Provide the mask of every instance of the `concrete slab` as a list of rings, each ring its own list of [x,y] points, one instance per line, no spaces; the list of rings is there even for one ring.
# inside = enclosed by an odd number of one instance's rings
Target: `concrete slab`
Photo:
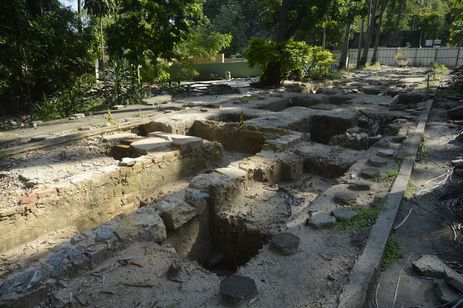
[[[147,154],[149,152],[153,152],[167,149],[171,146],[172,142],[164,139],[155,137],[150,137],[152,138],[146,138],[132,143],[131,146],[134,149],[138,152],[143,154]]]

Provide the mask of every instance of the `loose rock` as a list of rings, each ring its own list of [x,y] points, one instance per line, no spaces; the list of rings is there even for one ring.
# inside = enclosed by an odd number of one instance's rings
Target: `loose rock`
[[[235,304],[245,300],[251,299],[253,297],[257,295],[257,287],[254,280],[248,277],[243,276],[236,274],[225,278],[221,282],[220,287],[220,291],[224,299],[231,303]]]
[[[436,296],[440,302],[444,304],[447,303],[451,303],[459,299],[459,292],[448,285],[445,281],[441,280],[434,283],[434,289]]]
[[[374,167],[381,167],[387,165],[387,161],[383,160],[384,159],[374,158],[375,157],[368,159],[367,164]]]
[[[187,281],[189,277],[188,273],[182,265],[182,264],[178,262],[176,261],[177,260],[173,261],[169,267],[168,271],[166,273],[167,278],[172,281],[180,283]]]
[[[349,183],[349,189],[356,191],[369,191],[371,188],[370,184],[368,181],[360,180],[356,180]]]
[[[393,150],[379,150],[376,154],[381,157],[393,157],[395,151]]]
[[[336,218],[332,216],[325,213],[319,212],[317,212],[313,214],[312,215],[308,221],[308,224],[319,229],[326,228],[333,226],[336,222]]]
[[[378,169],[372,168],[366,168],[361,171],[360,176],[367,179],[372,179],[380,177],[380,172]]]
[[[295,235],[291,233],[280,233],[273,236],[271,242],[271,247],[275,249],[284,255],[291,255],[297,253],[300,241],[300,238]]]
[[[356,204],[358,195],[356,193],[349,191],[343,191],[335,194],[334,199],[335,202],[339,204],[346,205],[351,205]]]
[[[135,165],[136,163],[136,161],[135,160],[131,158],[126,157],[121,160],[121,162],[117,165],[122,166],[131,167]]]
[[[444,274],[445,274],[445,278],[447,282],[448,283],[457,289],[461,292],[463,292],[463,275],[456,272],[457,271],[451,270],[446,270]]]
[[[429,277],[440,278],[444,278],[446,269],[449,272],[453,270],[450,268],[442,261],[435,255],[424,255],[416,261],[412,262],[414,267],[421,275]]]
[[[332,213],[333,216],[342,221],[346,221],[350,220],[359,214],[358,213],[358,212],[349,208],[343,207],[339,208],[336,208]]]

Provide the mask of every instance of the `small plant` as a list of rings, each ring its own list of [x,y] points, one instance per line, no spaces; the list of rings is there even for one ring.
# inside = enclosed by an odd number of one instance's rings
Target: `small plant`
[[[107,111],[108,112],[107,115],[107,119],[108,123],[112,125],[116,124],[116,122],[114,120],[111,112],[109,108]]]
[[[388,172],[384,175],[375,179],[375,182],[380,183],[392,183],[396,178],[399,174],[399,170],[397,169],[390,169],[392,170],[388,170]]]
[[[433,62],[433,69],[436,74],[445,74],[448,70],[448,69],[445,65],[437,63],[438,62]]]
[[[381,268],[383,271],[387,269],[397,260],[403,257],[401,249],[400,243],[395,237],[391,237],[386,244],[386,245],[383,257]]]
[[[381,66],[379,62],[376,62],[376,63],[372,65],[368,64],[366,65],[365,70],[370,71],[377,71],[381,70]]]
[[[409,181],[406,188],[404,193],[405,197],[409,198],[413,196],[415,194],[416,190],[416,186],[412,180],[409,180]]]
[[[356,230],[371,227],[376,221],[381,212],[383,212],[386,208],[384,204],[378,204],[367,207],[357,206],[351,208],[356,211],[357,211],[358,215],[348,221],[341,221],[336,224],[335,229],[339,230],[352,229]]]
[[[419,148],[418,146],[417,157],[420,161],[421,160],[427,157],[428,153],[428,150],[426,144],[425,139],[426,138],[422,137],[420,143]]]
[[[396,52],[396,53],[394,58],[399,66],[405,66],[408,64],[409,58],[408,52],[404,50],[400,49]]]

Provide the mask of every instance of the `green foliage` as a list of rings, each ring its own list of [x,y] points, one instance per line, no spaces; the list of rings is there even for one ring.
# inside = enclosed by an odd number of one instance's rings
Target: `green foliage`
[[[384,252],[381,268],[383,271],[387,269],[397,260],[401,258],[403,258],[402,250],[401,249],[400,242],[394,237],[390,237],[386,244],[386,246]]]
[[[76,78],[71,86],[60,91],[55,95],[49,98],[44,96],[42,101],[36,105],[33,115],[33,117],[42,120],[52,120],[70,116],[70,115],[87,110],[95,104],[94,100],[89,99],[87,94],[95,84],[95,77],[90,74],[85,74]]]
[[[188,38],[188,35],[194,27],[203,23],[202,4],[202,0],[164,1],[144,1],[127,0],[119,2],[118,11],[118,15],[114,23],[109,26],[107,30],[108,40],[108,51],[113,59],[126,59],[132,65],[143,65],[147,58],[153,60],[161,58],[167,60],[175,59],[175,46]]]
[[[410,179],[405,190],[404,195],[404,196],[408,198],[412,197],[415,193],[417,188],[413,181]]]
[[[421,160],[427,157],[428,153],[428,151],[424,137],[422,137],[418,148],[417,154],[417,158],[420,160]]]
[[[308,63],[308,67],[306,69],[308,73],[313,72],[319,76],[326,76],[328,73],[331,66],[335,61],[334,55],[328,50],[324,50],[318,46],[311,47],[312,61]]]
[[[224,49],[225,56],[242,56],[250,38],[256,35],[262,31],[262,27],[260,15],[265,5],[258,2],[260,1],[236,0],[206,0],[204,3],[204,12],[210,21],[209,30],[212,32],[227,33],[232,35],[233,39],[229,47]]]
[[[0,149],[0,160],[2,160],[6,158],[7,156],[7,154],[3,151],[5,150]]]
[[[378,183],[390,183],[394,182],[394,181],[399,174],[399,170],[397,169],[390,169],[392,170],[388,170],[388,172],[384,175],[374,180]]]
[[[438,62],[433,62],[433,69],[436,75],[437,74],[443,74],[447,73],[448,69],[445,65],[437,63]]]
[[[253,37],[249,42],[249,44],[244,54],[248,62],[251,67],[258,65],[265,69],[269,62],[275,62],[280,60],[279,47],[277,43],[272,40],[261,37]]]
[[[408,51],[407,51],[403,49],[399,49],[396,53],[394,57],[396,61],[406,61],[410,58],[409,57]]]
[[[83,73],[89,71],[88,54],[88,46],[91,39],[91,32],[88,28],[78,32],[79,24],[76,14],[60,4],[58,0],[38,0],[34,1],[18,0],[2,1],[2,7],[0,11],[0,57],[1,61],[0,70],[0,98],[2,102],[0,112],[7,113],[26,113],[33,110],[35,102],[41,100],[44,96],[50,96],[70,85],[75,78]]]
[[[317,46],[310,46],[305,42],[290,40],[284,43],[277,43],[274,41],[260,37],[256,37],[250,40],[249,47],[245,50],[245,55],[251,67],[258,65],[262,67],[265,72],[269,63],[277,62],[281,64],[281,79],[285,79],[290,73],[295,73],[303,77],[308,76],[313,77],[315,76],[320,77],[327,74],[331,65],[334,63],[334,57],[332,53]]]
[[[359,214],[350,220],[346,221],[340,221],[336,223],[335,229],[340,230],[352,229],[357,230],[371,227],[375,223],[381,212],[383,212],[386,208],[384,204],[379,205],[373,205],[369,207],[357,206],[351,208]]]
[[[282,71],[284,77],[291,72],[295,72],[302,76],[306,70],[306,66],[311,64],[315,62],[315,54],[314,49],[317,47],[311,47],[305,42],[290,40],[283,46],[281,53]]]
[[[456,45],[463,42],[463,2],[460,0],[449,0],[450,8],[450,16],[451,20],[450,27],[450,42]]]
[[[193,60],[195,58],[208,59],[213,60],[222,49],[229,47],[233,37],[229,34],[223,34],[215,32],[209,33],[203,28],[198,28],[190,33],[185,41],[178,43],[175,50],[176,54],[176,61],[172,67],[172,77],[178,84],[182,80],[190,80],[198,74],[195,69],[195,66]]]

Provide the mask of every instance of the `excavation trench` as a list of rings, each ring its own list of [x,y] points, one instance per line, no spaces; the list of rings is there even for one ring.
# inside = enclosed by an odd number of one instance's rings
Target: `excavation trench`
[[[151,123],[135,129],[133,133],[122,133],[106,137],[105,142],[110,145],[109,155],[123,163],[80,176],[68,189],[54,189],[54,194],[48,196],[42,192],[30,206],[45,207],[43,212],[14,230],[10,228],[1,234],[3,252],[48,234],[57,228],[76,227],[78,232],[95,235],[93,243],[77,248],[85,253],[84,259],[94,266],[101,262],[101,257],[114,253],[103,250],[100,255],[91,250],[93,246],[99,247],[98,238],[109,236],[116,244],[114,249],[122,250],[134,241],[145,241],[150,238],[170,243],[179,255],[196,261],[204,268],[221,276],[227,276],[236,272],[259,254],[262,248],[279,229],[274,229],[293,213],[306,208],[314,198],[334,184],[333,179],[341,176],[362,157],[362,153],[370,147],[369,131],[374,127],[381,127],[380,122],[363,117],[354,112],[339,114],[300,109],[295,105],[284,110],[286,118],[303,111],[307,113],[285,129],[262,125],[260,118],[236,113],[222,116],[222,121],[198,120],[181,129],[165,126],[161,123]],[[287,190],[269,190],[273,195],[265,197],[248,196],[245,190],[254,187],[264,195],[265,186],[285,182],[294,184],[308,174],[324,177],[329,184],[302,197],[304,206],[297,208],[287,204],[288,198],[296,200]],[[210,193],[206,210],[200,213],[191,207],[183,194],[190,187]],[[80,270],[80,265],[54,264],[63,257],[53,255],[45,263],[60,267],[52,273],[75,274]],[[20,265],[25,266],[32,260],[45,256],[46,247],[37,244],[39,254],[21,256]],[[198,176],[219,185],[212,190],[194,184]],[[164,205],[160,204],[172,194],[182,199]],[[148,224],[154,229],[146,231],[135,226]],[[341,136],[340,142],[332,144],[335,136]],[[153,220],[145,221],[154,212]],[[4,273],[17,269],[9,267]],[[312,141],[307,141],[309,133]]]

